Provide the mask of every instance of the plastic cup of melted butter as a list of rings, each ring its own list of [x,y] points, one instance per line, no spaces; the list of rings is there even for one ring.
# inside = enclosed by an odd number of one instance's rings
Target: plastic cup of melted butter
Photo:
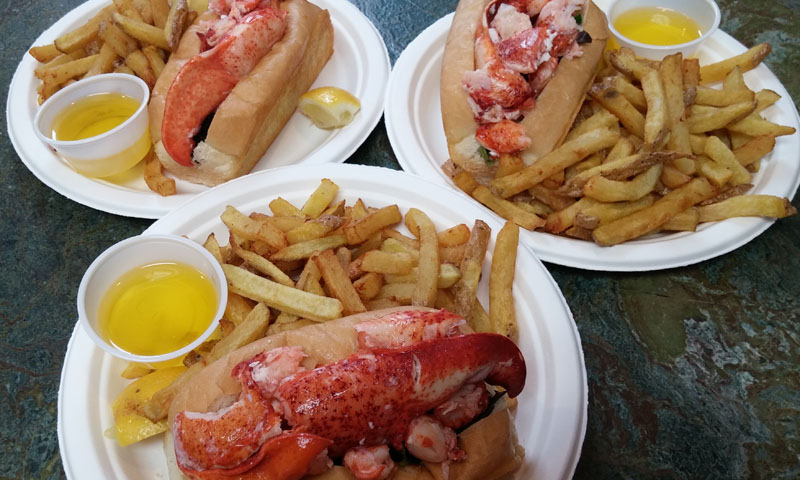
[[[680,52],[685,58],[693,55],[705,39],[711,36],[718,28],[721,15],[718,7],[713,0],[612,0],[607,9],[609,27],[616,43],[615,47],[623,46],[632,49],[637,56],[655,60],[660,60],[667,56]]]
[[[79,286],[77,302],[80,323],[91,339],[103,350],[122,359],[152,364],[181,357],[206,341],[216,330],[225,309],[227,297],[227,283],[221,267],[214,257],[199,244],[180,236],[144,234],[121,241],[98,256],[86,271]]]
[[[77,171],[86,176],[102,178],[124,172],[134,166],[147,154],[151,147],[148,125],[147,105],[149,100],[149,88],[144,81],[134,75],[113,73],[93,76],[74,83],[59,91],[42,104],[34,118],[34,130],[38,138],[49,145]]]

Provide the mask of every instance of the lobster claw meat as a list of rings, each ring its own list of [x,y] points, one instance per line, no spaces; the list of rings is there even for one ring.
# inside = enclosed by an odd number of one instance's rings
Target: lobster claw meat
[[[407,347],[359,352],[341,361],[296,374],[280,386],[275,396],[281,403],[285,418],[294,431],[311,432],[333,440],[330,452],[336,458],[354,446],[388,444],[397,449],[401,448],[409,426],[413,420],[448,400],[466,384],[482,381],[503,386],[511,397],[518,395],[524,386],[526,371],[524,360],[517,346],[508,338],[498,334],[481,333],[424,341]]]
[[[191,58],[183,65],[170,86],[166,97],[162,127],[162,143],[168,154],[178,163],[185,166],[192,166],[192,152],[196,144],[194,138],[206,117],[217,109],[240,79],[249,73],[282,37],[286,27],[285,12],[265,5],[245,15],[230,29],[214,47]]]

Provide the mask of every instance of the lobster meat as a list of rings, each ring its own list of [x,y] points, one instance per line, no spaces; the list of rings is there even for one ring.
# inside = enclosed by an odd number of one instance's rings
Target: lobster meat
[[[194,139],[206,117],[216,110],[240,79],[249,73],[283,36],[286,28],[286,12],[279,9],[270,0],[250,1],[215,2],[210,5],[218,14],[228,7],[230,12],[214,24],[209,25],[203,34],[206,50],[193,57],[183,65],[173,81],[167,93],[162,124],[162,142],[165,149],[176,162],[185,166],[192,166],[192,152],[196,144]]]
[[[487,384],[502,386],[511,398],[523,390],[527,370],[521,352],[511,340],[498,334],[465,332],[463,318],[443,311],[398,312],[356,325],[359,350],[344,359],[309,370],[300,366],[305,354],[299,346],[280,347],[260,353],[236,365],[230,374],[241,383],[242,392],[233,404],[211,413],[178,412],[172,425],[178,467],[191,478],[216,479],[235,477],[280,480],[296,479],[310,473],[322,473],[333,464],[331,459],[343,458],[344,465],[360,480],[387,479],[395,467],[388,450],[405,448],[413,455],[428,462],[450,462],[465,459],[465,453],[459,449],[455,432],[481,414],[488,406]]]

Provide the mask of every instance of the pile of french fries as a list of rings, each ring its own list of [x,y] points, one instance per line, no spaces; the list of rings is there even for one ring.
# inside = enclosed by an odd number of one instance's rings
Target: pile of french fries
[[[443,167],[458,187],[500,215],[524,228],[593,241],[608,247],[655,232],[694,231],[699,224],[740,216],[760,216],[782,218],[796,213],[788,199],[766,195],[745,195],[753,186],[751,181],[763,157],[773,150],[776,136],[795,134],[795,128],[775,124],[761,117],[761,112],[781,97],[771,90],[753,91],[745,84],[743,73],[758,66],[771,49],[768,44],[760,44],[737,56],[701,68],[697,59],[684,59],[680,53],[655,61],[636,58],[630,49],[606,51],[604,68],[600,71],[572,128],[562,145],[527,167],[519,157],[505,155],[498,158],[495,177],[486,185],[480,185],[471,175],[448,162]],[[722,81],[720,89],[708,86]]]
[[[42,64],[33,73],[41,81],[37,89],[39,105],[63,87],[82,78],[103,73],[120,72],[139,76],[152,88],[164,67],[168,54],[178,43],[187,26],[192,23],[195,12],[190,11],[186,0],[174,0],[170,3],[166,0],[115,0],[80,26],[60,36],[51,44],[31,47],[29,53]]]
[[[163,419],[176,392],[200,369],[231,351],[267,335],[362,312],[397,306],[410,305],[444,308],[464,316],[475,331],[500,333],[516,340],[518,335],[512,292],[520,228],[510,221],[497,233],[489,276],[489,307],[487,312],[478,298],[478,287],[491,237],[491,228],[484,222],[477,219],[470,229],[465,223],[439,230],[423,211],[412,207],[403,214],[397,204],[373,209],[360,199],[349,205],[343,200],[336,200],[339,188],[334,182],[325,178],[300,208],[279,197],[269,202],[270,213],[244,213],[229,205],[220,216],[229,231],[228,244],[222,245],[212,233],[203,244],[222,264],[229,286],[229,296],[218,336],[184,358],[188,369],[167,387],[160,390],[141,406],[141,412],[154,422]],[[127,378],[137,378],[150,372],[150,368],[132,362],[122,374]],[[406,226],[408,234],[398,228]]]
[[[31,47],[29,53],[42,64],[34,70],[34,75],[41,81],[37,87],[37,98],[40,105],[60,89],[80,79],[104,73],[118,72],[135,75],[143,79],[152,89],[165,66],[169,54],[178,44],[185,30],[194,20],[197,13],[189,9],[187,0],[112,0],[111,4],[107,6],[80,26],[60,36],[51,44]],[[176,194],[175,180],[164,175],[161,165],[152,150],[145,159],[144,180],[151,190],[163,196]]]

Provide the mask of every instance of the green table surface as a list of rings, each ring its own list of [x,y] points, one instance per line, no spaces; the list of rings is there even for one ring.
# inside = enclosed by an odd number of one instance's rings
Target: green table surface
[[[589,384],[588,427],[575,478],[800,478],[800,273],[800,215],[776,223],[749,244],[718,258],[687,267],[648,273],[602,273],[546,264],[568,301],[581,335]],[[0,478],[64,478],[56,434],[58,386],[66,347],[77,318],[75,299],[82,272],[96,256],[113,243],[142,232],[152,221],[107,214],[68,200],[36,179],[19,159],[4,127],[0,133],[0,412]],[[800,0],[721,0],[722,29],[747,46],[766,41],[774,48],[766,62],[798,104],[800,97]],[[80,0],[31,0],[7,4],[0,21],[0,83],[4,99],[16,66],[37,35],[78,4]],[[354,1],[384,36],[392,62],[424,28],[454,9],[457,1],[358,0]],[[399,168],[382,121],[348,162]]]

